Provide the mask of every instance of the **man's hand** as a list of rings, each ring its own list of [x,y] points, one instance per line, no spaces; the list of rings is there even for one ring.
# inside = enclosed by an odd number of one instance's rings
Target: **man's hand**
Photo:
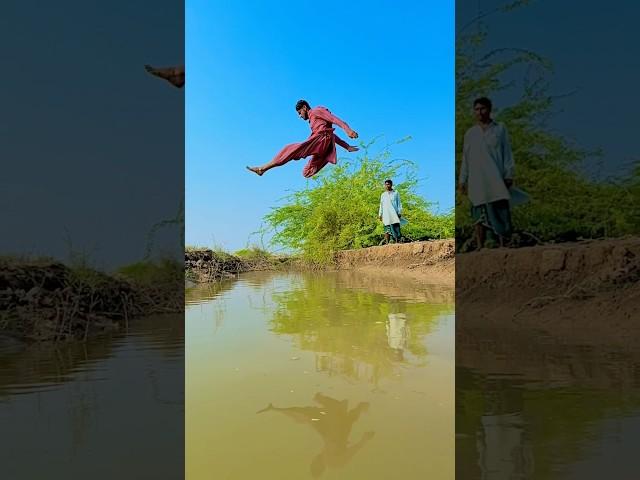
[[[350,138],[354,139],[358,138],[358,133],[352,130],[347,133],[347,134]]]
[[[359,150],[359,148],[354,146],[350,146],[346,149],[350,152],[355,152]]]
[[[504,181],[505,185],[508,189],[512,187],[513,183],[513,179],[504,179]]]

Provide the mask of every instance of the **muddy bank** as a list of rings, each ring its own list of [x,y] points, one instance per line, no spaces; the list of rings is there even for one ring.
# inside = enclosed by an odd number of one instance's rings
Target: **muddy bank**
[[[185,252],[185,275],[188,285],[215,282],[229,278],[234,278],[241,273],[253,271],[280,270],[296,270],[300,271],[323,270],[357,271],[373,278],[381,274],[398,279],[404,278],[437,285],[453,286],[455,265],[454,254],[454,240],[450,239],[371,247],[362,249],[341,251],[336,254],[334,264],[323,266],[305,263],[301,258],[269,255],[245,258],[206,249],[190,250]]]
[[[29,341],[82,339],[126,326],[130,320],[137,317],[160,313],[180,312],[184,310],[182,280],[177,268],[149,281],[142,281],[122,276],[113,276],[89,269],[72,269],[59,262],[47,261],[21,261],[8,259],[0,262],[0,336]]]
[[[267,254],[261,255],[255,255],[248,258],[243,258],[222,252],[218,252],[208,249],[191,249],[185,252],[185,277],[188,283],[207,283],[214,282],[228,278],[234,278],[241,273],[255,271],[275,270],[285,268],[292,263],[293,259],[282,256],[275,256]]]
[[[449,285],[437,283],[433,284],[417,281],[413,278],[402,275],[380,275],[380,271],[372,272],[366,269],[337,270],[337,278],[340,283],[348,288],[379,294],[389,298],[396,298],[411,302],[433,304],[447,304],[452,305],[454,301],[454,289]]]
[[[530,328],[550,332],[557,338],[563,337],[574,344],[627,343],[640,332],[640,238],[593,241],[516,249],[500,249],[460,255],[456,257],[457,326],[467,328],[499,328],[512,325],[522,329]]]
[[[339,270],[356,270],[375,275],[383,274],[392,276],[409,278],[427,283],[447,285],[453,286],[455,277],[455,241],[451,239],[401,244],[393,244],[382,246],[376,246],[362,249],[341,251],[336,254],[336,265]]]

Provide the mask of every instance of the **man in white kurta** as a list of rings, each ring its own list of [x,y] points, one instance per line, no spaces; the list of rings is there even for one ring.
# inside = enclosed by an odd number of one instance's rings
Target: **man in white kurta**
[[[463,156],[459,178],[459,185],[462,192],[467,193],[472,205],[472,216],[476,229],[477,249],[483,248],[486,231],[489,230],[497,236],[501,246],[511,234],[512,227],[509,201],[511,197],[509,190],[513,183],[514,163],[510,142],[506,128],[491,118],[491,101],[483,97],[474,101],[474,112],[478,123],[469,129],[464,136]]]
[[[393,189],[393,182],[390,180],[385,180],[385,190],[381,195],[379,210],[378,214],[379,218],[384,224],[385,242],[388,243],[391,236],[397,243],[401,237],[400,227],[402,211],[402,206],[398,192]]]
[[[402,313],[388,313],[388,321],[386,325],[388,344],[394,353],[397,359],[402,359],[404,350],[407,348],[408,342],[409,331],[406,314]]]

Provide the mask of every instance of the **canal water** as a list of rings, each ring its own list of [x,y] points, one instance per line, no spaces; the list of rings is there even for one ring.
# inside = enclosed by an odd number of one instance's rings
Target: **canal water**
[[[186,479],[350,479],[430,478],[442,480],[454,479],[454,301],[452,289],[407,280],[349,272],[311,274],[263,272],[243,275],[235,281],[187,289],[186,326]]]
[[[0,339],[0,426],[2,434],[0,453],[1,478],[14,480],[53,479],[61,478],[122,479],[179,479],[184,477],[184,318],[182,314],[132,320],[129,330],[91,340],[85,344],[62,345],[58,344],[27,345],[5,338]]]

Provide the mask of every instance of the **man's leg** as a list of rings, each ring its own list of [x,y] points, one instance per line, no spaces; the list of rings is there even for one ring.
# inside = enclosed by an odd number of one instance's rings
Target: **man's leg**
[[[511,214],[509,202],[506,200],[500,200],[487,205],[487,214],[489,222],[493,229],[495,235],[498,239],[499,247],[503,248],[511,236],[512,228]]]
[[[327,165],[328,161],[326,155],[314,155],[308,162],[303,169],[302,173],[305,178],[309,178],[313,176],[319,172],[323,168]]]
[[[477,245],[476,249],[479,250],[483,248],[485,240],[485,231],[484,226],[480,223],[476,223],[475,226],[475,233]]]
[[[399,223],[392,225],[392,230],[394,235],[394,239],[396,243],[399,243],[401,238],[400,228],[400,224]]]
[[[153,75],[166,80],[178,88],[183,88],[185,81],[185,71],[184,66],[164,68],[156,68],[149,65],[145,65],[145,70],[149,73]]]
[[[297,160],[305,157],[313,153],[314,144],[311,139],[304,142],[286,145],[269,163],[259,167],[247,167],[247,169],[259,175],[260,176],[270,169],[284,165],[292,160]]]
[[[309,153],[313,155],[303,169],[302,175],[306,178],[310,178],[316,174],[329,163],[336,163],[335,147],[333,141],[333,136],[327,135],[323,135],[318,137],[318,138],[314,145],[313,151]]]

